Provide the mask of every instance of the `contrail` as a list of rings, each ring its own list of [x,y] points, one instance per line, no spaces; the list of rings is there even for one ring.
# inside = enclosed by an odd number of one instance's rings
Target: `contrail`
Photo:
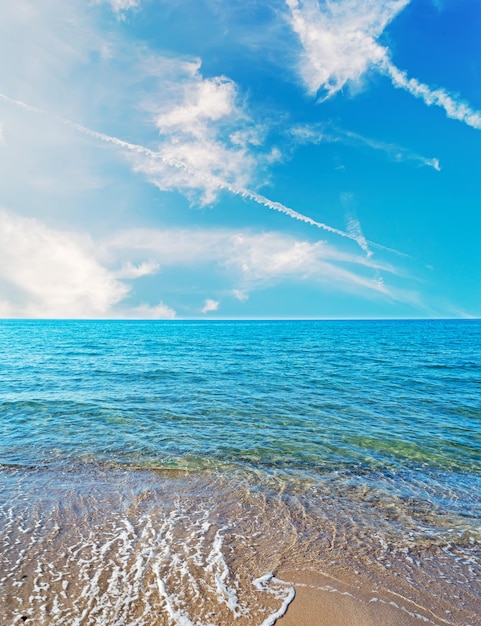
[[[202,178],[214,184],[217,188],[226,190],[240,197],[247,198],[264,207],[284,214],[292,218],[326,231],[354,241],[368,254],[370,253],[366,246],[365,238],[344,231],[315,220],[279,202],[270,199],[254,191],[245,188],[241,188],[213,176],[209,177],[204,175]],[[0,93],[1,99],[27,110],[50,117],[67,126],[85,135],[116,146],[134,153],[148,157],[155,160],[159,160],[172,167],[188,171],[187,166],[181,161],[167,157],[142,145],[131,143],[115,137],[91,129],[78,123],[53,115],[43,110],[7,96]]]
[[[298,220],[324,230],[355,241],[364,249],[360,242],[360,238],[341,230],[315,220],[290,208],[279,202],[270,199],[254,191],[244,188],[239,188],[225,181],[220,180],[214,176],[210,177],[203,175],[202,178],[210,182],[214,182],[215,186],[228,191],[235,195],[250,199],[258,204],[287,215],[294,219]],[[112,136],[107,135],[90,129],[77,123],[63,120],[64,123],[82,133],[105,142],[113,144],[130,151],[150,157],[164,162],[171,166],[181,169],[187,169],[183,162],[165,156],[157,152],[140,145],[130,143]]]
[[[0,94],[0,99],[20,107],[21,108],[37,113],[43,114],[44,115],[48,115],[48,113],[47,112],[35,107],[29,105],[19,100],[14,99],[7,96],[3,94]]]
[[[266,207],[272,210],[280,212],[292,218],[346,238],[353,240],[359,243],[359,238],[346,232],[315,220],[290,208],[279,202],[270,200],[270,199],[254,191],[244,188],[239,188],[214,176],[210,177],[204,175],[200,177],[209,182],[214,182],[215,186],[228,191],[235,195],[250,199],[258,204]],[[113,144],[133,152],[144,155],[157,160],[161,160],[171,166],[181,169],[187,169],[184,162],[164,156],[157,152],[140,145],[127,142],[118,138],[101,133],[90,129],[77,123],[63,120],[64,123],[82,133],[105,142]]]
[[[365,145],[374,150],[384,152],[393,160],[398,162],[405,161],[413,161],[425,166],[431,167],[437,171],[441,171],[439,159],[435,157],[426,157],[411,151],[399,145],[382,142],[336,126],[333,124],[318,123],[309,125],[300,125],[291,129],[291,132],[298,141],[304,143],[308,142],[318,145],[324,142],[333,143],[342,142],[348,145],[361,146]]]
[[[348,140],[350,140],[354,143],[363,144],[375,150],[379,150],[384,152],[391,156],[393,160],[413,161],[434,169],[439,172],[441,169],[439,159],[435,157],[426,157],[406,149],[395,144],[386,143],[368,138],[351,131],[335,128],[334,130],[338,132]]]
[[[166,161],[166,158],[154,151],[141,145],[131,143],[120,139],[91,129],[75,122],[63,119],[60,119],[62,123],[78,131],[83,134],[107,143],[109,143],[136,153]]]
[[[265,206],[270,209],[283,213],[295,219],[335,234],[355,241],[360,245],[357,237],[346,232],[317,221],[294,210],[277,201],[273,201],[258,193],[245,189],[231,189],[234,193],[251,199],[258,204]]]
[[[420,98],[429,106],[434,104],[444,109],[446,115],[450,118],[459,120],[476,129],[481,130],[481,113],[472,109],[468,104],[456,100],[443,89],[431,89],[428,85],[424,84],[413,78],[408,78],[407,73],[394,66],[386,57],[381,66],[386,71],[395,87],[404,89],[416,97]]]

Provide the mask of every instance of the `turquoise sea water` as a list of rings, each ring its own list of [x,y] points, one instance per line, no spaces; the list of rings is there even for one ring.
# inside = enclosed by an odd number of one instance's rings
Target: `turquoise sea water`
[[[317,471],[326,468],[370,467],[382,470],[407,468],[479,474],[481,470],[481,323],[476,321],[258,322],[5,322],[0,323],[1,410],[0,417],[1,462],[6,465],[57,464],[87,461],[133,464],[189,466],[240,464]]]
[[[439,548],[447,573],[452,564],[468,563],[462,573],[464,582],[479,576],[481,529],[481,320],[437,321],[231,321],[202,322],[48,321],[0,321],[0,461],[4,516],[21,515],[25,502],[36,503],[39,517],[53,514],[35,494],[52,486],[48,498],[82,498],[80,485],[104,480],[102,493],[112,493],[111,477],[124,486],[141,473],[152,492],[157,477],[167,488],[184,475],[182,487],[175,483],[175,494],[189,493],[189,507],[210,484],[213,502],[238,501],[239,493],[260,494],[265,499],[264,513],[276,503],[286,507],[290,527],[301,523],[293,513],[291,498],[310,512],[309,550],[317,551],[322,562],[324,517],[340,531],[355,535],[365,528],[380,541],[359,540],[357,549],[369,571],[369,559],[379,567],[379,545],[395,559],[404,551]],[[456,623],[473,623],[481,613],[478,591],[464,602],[473,613]],[[222,522],[232,530],[235,516],[226,504]],[[77,487],[71,492],[63,492],[66,474]],[[118,617],[84,623],[124,623]],[[178,615],[168,615],[165,623],[183,624]],[[305,546],[289,557],[300,566],[300,555]],[[319,546],[313,539],[312,527],[319,528]],[[54,614],[45,614],[45,623],[55,623]],[[234,567],[221,550],[228,571]],[[296,527],[298,538],[309,533]],[[279,546],[266,540],[273,553]],[[271,597],[282,600],[281,591]]]

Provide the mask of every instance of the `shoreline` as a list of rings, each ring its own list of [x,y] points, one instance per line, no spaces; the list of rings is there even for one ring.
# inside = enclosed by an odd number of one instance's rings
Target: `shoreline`
[[[464,551],[447,554],[433,541],[405,546],[400,535],[381,544],[374,536],[383,527],[366,525],[370,518],[359,518],[354,526],[347,523],[355,501],[288,495],[281,497],[253,483],[237,482],[227,475],[196,473],[88,469],[66,471],[51,469],[41,471],[17,470],[0,472],[0,509],[4,522],[0,537],[5,548],[0,557],[0,576],[5,586],[4,600],[0,600],[0,611],[14,623],[26,616],[40,626],[60,625],[88,615],[88,624],[154,625],[208,623],[253,626],[421,626],[473,626],[481,621],[480,585]]]

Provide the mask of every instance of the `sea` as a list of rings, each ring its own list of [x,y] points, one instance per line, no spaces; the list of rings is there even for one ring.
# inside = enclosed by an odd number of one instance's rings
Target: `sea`
[[[0,325],[0,625],[71,626],[192,626],[271,626],[288,611],[297,589],[286,573],[320,572],[332,581],[328,589],[335,594],[338,582],[348,578],[370,593],[368,601],[389,603],[424,624],[472,626],[481,624],[481,320],[285,321],[68,321],[1,320]]]

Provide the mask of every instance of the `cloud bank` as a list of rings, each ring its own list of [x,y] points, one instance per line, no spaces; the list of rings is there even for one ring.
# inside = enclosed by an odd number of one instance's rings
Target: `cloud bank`
[[[155,275],[161,269],[199,268],[222,275],[222,297],[228,296],[245,303],[251,292],[273,286],[285,280],[307,281],[325,285],[336,291],[356,293],[365,297],[380,296],[392,298],[396,294],[378,278],[379,270],[395,276],[395,269],[358,254],[342,252],[323,241],[314,243],[276,232],[258,233],[246,230],[222,229],[175,229],[122,231],[102,241],[94,241],[90,236],[51,228],[37,219],[20,217],[3,210],[0,214],[0,317],[60,318],[81,318],[174,319],[177,311],[163,302],[131,305],[132,281]],[[195,311],[207,314],[219,310],[221,299],[207,297],[200,308],[190,310],[190,315],[195,315]]]
[[[360,253],[344,252],[324,241],[312,242],[273,231],[259,233],[250,230],[220,229],[193,229],[152,230],[136,229],[118,233],[103,243],[112,257],[144,255],[152,259],[165,270],[171,267],[199,267],[212,265],[223,271],[229,285],[228,291],[239,301],[245,301],[250,291],[276,284],[286,279],[293,279],[327,285],[334,290],[361,292],[365,295],[375,293],[391,296],[389,287],[378,282],[379,270],[395,276],[396,271],[391,265],[379,262]],[[360,229],[358,222],[352,229]]]
[[[69,233],[62,233],[46,226],[37,220],[29,218],[21,218],[2,211],[0,215],[0,278],[2,285],[3,300],[1,307],[3,316],[60,317],[102,317],[109,314],[112,308],[127,296],[128,287],[119,281],[95,259],[94,243],[88,238]]]
[[[145,305],[132,308],[124,303],[130,292],[130,286],[119,279],[122,278],[136,279],[158,269],[157,263],[146,262],[137,266],[127,263],[122,270],[117,272],[106,267],[98,258],[102,251],[99,245],[88,236],[51,228],[36,219],[20,217],[0,209],[0,288],[2,295],[0,301],[0,317],[65,318],[147,317],[158,319],[175,317],[175,311],[162,303],[152,307]]]

